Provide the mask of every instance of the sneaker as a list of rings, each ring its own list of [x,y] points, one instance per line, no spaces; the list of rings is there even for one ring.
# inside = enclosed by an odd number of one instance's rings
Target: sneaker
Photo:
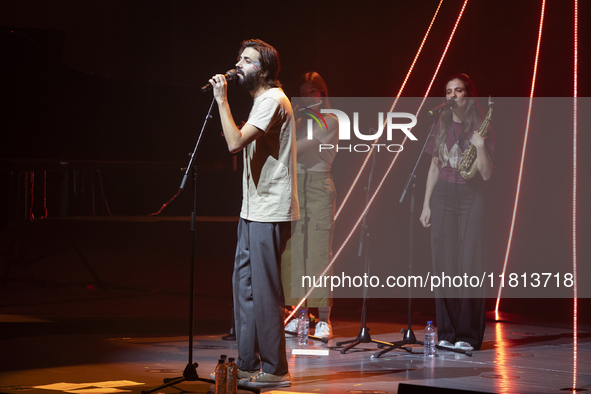
[[[297,337],[298,325],[298,320],[296,319],[292,319],[292,320],[288,322],[284,329],[286,331],[285,336],[285,337],[289,338],[293,337]],[[286,332],[288,331],[293,333],[293,334]]]
[[[456,349],[460,349],[466,351],[471,351],[474,349],[468,342],[462,341],[457,341],[454,346]]]
[[[238,380],[243,379],[249,379],[259,373],[259,371],[250,371],[242,370],[238,369]],[[215,380],[215,372],[211,372],[213,373],[210,373],[210,378],[211,380]]]
[[[320,321],[316,324],[315,328],[315,332],[314,336],[318,337],[331,339],[333,336],[332,326],[330,322],[326,322]]]
[[[249,379],[244,379],[239,381],[238,385],[242,387],[256,387],[260,388],[281,387],[287,387],[291,385],[291,378],[289,372],[284,375],[276,375],[264,372],[260,372]]]
[[[249,379],[255,376],[259,373],[259,370],[254,371],[250,371],[238,369],[238,380],[243,379]]]
[[[445,340],[441,340],[440,342],[439,340],[438,346],[450,348],[454,348],[454,344],[451,343]]]

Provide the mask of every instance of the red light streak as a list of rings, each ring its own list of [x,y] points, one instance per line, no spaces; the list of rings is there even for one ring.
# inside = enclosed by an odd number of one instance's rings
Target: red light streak
[[[428,36],[433,25],[439,10],[444,0],[440,0],[439,4],[417,52],[410,67],[402,84],[399,90],[395,100],[391,107],[389,112],[392,112],[396,105],[398,100],[402,93],[410,75],[422,50]],[[373,144],[372,147],[368,153],[353,182],[343,200],[335,215],[335,220],[339,215],[353,190],[357,183],[361,174],[365,168],[370,157],[374,149]],[[374,140],[374,144],[377,143],[378,139]],[[384,126],[386,123],[384,121]]]
[[[155,216],[160,214],[167,205],[168,205],[181,193],[182,189],[179,189],[176,194],[172,197],[165,203],[162,205],[158,211],[150,214],[147,216]],[[110,210],[109,213],[110,215]]]
[[[576,224],[577,226],[576,217],[577,183],[577,97],[578,93],[577,89],[578,67],[578,0],[574,0],[574,80],[573,103],[573,194],[572,199],[573,219],[573,250],[573,297],[574,301],[573,310],[573,391],[576,391],[577,377],[577,354],[578,332],[578,324],[577,320],[578,310],[577,267],[577,263]]]
[[[320,276],[324,276],[330,269],[354,233],[373,202],[394,165],[400,152],[398,150],[369,201],[350,232],[341,246],[335,254],[330,262]],[[460,20],[467,4],[469,0],[465,0],[453,28],[437,67],[419,108],[415,114],[418,115],[428,95],[452,40]],[[315,288],[314,283],[306,294],[285,320],[284,325],[288,322],[311,294]],[[404,145],[408,138],[405,136],[401,145]]]
[[[30,197],[29,215],[29,219],[32,220],[34,219],[33,209],[34,203],[34,171],[30,171],[30,191],[31,199]]]
[[[47,182],[46,171],[43,172],[44,178],[43,197],[43,201],[44,215],[38,218],[36,218],[33,211],[34,207],[34,186],[35,188],[34,181],[35,175],[34,171],[30,171],[30,180],[31,186],[30,191],[31,199],[30,197],[29,218],[30,220],[43,219],[47,218]]]
[[[541,13],[538,36],[532,81],[530,93],[530,97],[523,146],[519,170],[518,180],[516,194],[510,229],[510,231],[502,273],[505,274],[509,256],[514,228],[516,213],[518,205],[523,169],[525,154],[527,146],[528,137],[531,113],[537,70],[542,33],[545,7],[545,0],[543,0],[542,3]],[[499,287],[495,310],[495,319],[499,321],[499,307],[502,290],[503,288]]]
[[[102,178],[102,174],[100,170],[97,170],[99,180],[101,191],[103,202],[107,210],[109,216],[113,215],[112,214],[109,207],[108,203],[106,200],[104,192],[104,188]]]

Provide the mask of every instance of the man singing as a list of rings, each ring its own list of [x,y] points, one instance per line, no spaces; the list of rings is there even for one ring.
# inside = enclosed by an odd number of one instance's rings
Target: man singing
[[[279,54],[272,46],[260,40],[242,41],[237,65],[237,85],[249,91],[254,100],[248,120],[240,130],[233,120],[227,98],[227,81],[223,75],[215,75],[210,80],[219,110],[223,132],[230,152],[235,153],[243,149],[243,200],[239,223],[233,278],[234,307],[238,353],[237,365],[239,370],[240,385],[251,387],[282,387],[291,385],[287,362],[283,320],[284,300],[280,269],[282,253],[291,234],[291,222],[299,219],[296,174],[296,153],[291,106],[277,78],[280,68]]]

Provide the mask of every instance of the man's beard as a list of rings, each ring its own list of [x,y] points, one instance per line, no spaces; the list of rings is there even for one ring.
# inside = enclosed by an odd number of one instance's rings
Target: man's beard
[[[258,73],[251,74],[245,75],[242,71],[238,71],[238,73],[244,78],[239,78],[239,77],[234,80],[237,82],[235,82],[237,86],[248,91],[250,91],[255,90],[257,83],[257,79]]]

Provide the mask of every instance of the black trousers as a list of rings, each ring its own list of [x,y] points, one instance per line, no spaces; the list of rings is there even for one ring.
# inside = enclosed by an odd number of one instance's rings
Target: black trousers
[[[448,183],[440,179],[436,183],[431,202],[431,235],[433,270],[434,275],[451,277],[469,275],[482,276],[485,263],[485,247],[484,204],[481,185]],[[476,349],[480,349],[483,340],[485,325],[485,302],[480,288],[452,287],[436,289],[436,312],[438,339],[451,342],[464,341],[469,343]]]
[[[238,240],[236,250],[233,278],[234,313],[238,352],[237,367],[242,370],[253,371],[260,369],[264,372],[279,375],[288,373],[283,319],[285,305],[281,277],[281,255],[291,234],[291,222],[259,222],[249,221],[241,218],[238,225]]]

